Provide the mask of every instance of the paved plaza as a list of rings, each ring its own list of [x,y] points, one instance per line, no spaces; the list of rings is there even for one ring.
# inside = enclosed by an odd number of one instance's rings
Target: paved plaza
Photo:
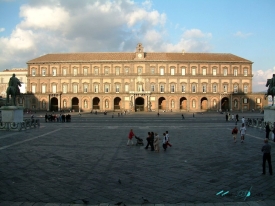
[[[225,122],[225,114],[213,113],[196,114],[186,113],[183,120],[180,113],[161,113],[159,117],[154,113],[137,113],[129,114],[118,117],[117,112],[112,119],[112,112],[105,115],[100,113],[96,114],[72,114],[72,122],[66,123],[44,123],[44,114],[35,114],[35,117],[40,119],[41,127],[20,131],[0,131],[0,206],[13,205],[29,206],[86,205],[174,205],[214,205],[218,206],[229,205],[275,205],[275,178],[268,173],[262,176],[262,156],[261,149],[265,135],[265,131],[255,128],[248,127],[245,142],[241,143],[239,134],[237,143],[233,142],[231,131],[235,125],[233,121]],[[144,146],[127,146],[127,137],[131,127],[137,136],[143,138],[144,142],[148,131],[157,132],[162,139],[162,133],[168,129],[172,145],[165,153],[161,147],[160,153],[144,149]],[[239,116],[261,118],[264,114],[254,113],[243,113]],[[272,158],[273,168],[275,168],[275,142],[270,142],[272,149]],[[25,114],[25,118],[29,117],[29,114]]]

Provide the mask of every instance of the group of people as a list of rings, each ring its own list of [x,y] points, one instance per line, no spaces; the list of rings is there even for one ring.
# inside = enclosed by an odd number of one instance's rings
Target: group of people
[[[239,120],[239,116],[237,113],[236,116],[234,114],[226,113],[226,121],[230,121],[230,120],[234,121],[234,119],[237,123]]]
[[[160,138],[158,134],[159,133],[149,132],[148,131],[148,135],[146,139],[147,141],[147,146],[146,144],[145,149],[151,148],[151,151],[154,151],[159,152],[160,150],[160,145],[159,147],[160,142]],[[171,143],[169,141],[169,132],[167,131],[163,133],[162,146],[164,150],[165,152],[167,148],[168,147],[172,147]],[[129,131],[127,146],[131,145],[130,144],[134,145],[132,138],[136,136],[135,135],[132,128],[131,130],[130,128],[130,133]]]
[[[241,143],[245,142],[244,141],[245,136],[246,132],[246,128],[244,123],[242,123],[242,125],[240,129]],[[233,138],[235,143],[237,142],[237,135],[239,130],[238,130],[237,126],[235,126],[232,131]]]
[[[56,114],[47,114],[46,112],[45,117],[45,122],[71,122],[71,116],[70,114],[64,115],[66,114],[60,114],[59,116]]]

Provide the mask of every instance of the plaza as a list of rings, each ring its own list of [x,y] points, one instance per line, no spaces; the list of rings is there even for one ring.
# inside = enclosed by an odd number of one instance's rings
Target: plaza
[[[234,121],[225,122],[225,114],[215,113],[194,113],[184,113],[185,119],[181,117],[182,113],[164,112],[158,117],[156,112],[149,113],[132,113],[118,117],[118,113],[108,113],[107,115],[86,113],[80,114],[72,112],[72,122],[64,123],[52,122],[44,123],[44,113],[36,113],[34,118],[40,118],[41,127],[18,132],[6,131],[0,131],[0,205],[24,205],[28,206],[49,205],[105,205],[216,205],[275,205],[275,184],[274,177],[267,174],[262,176],[262,155],[261,150],[266,131],[255,128],[248,127],[244,143],[240,143],[240,135],[238,134],[237,144],[233,142],[231,131],[235,125]],[[168,129],[172,145],[165,153],[162,148],[159,153],[144,149],[144,146],[126,146],[128,134],[130,129],[146,143],[146,136],[149,131],[157,132],[162,140],[162,133]],[[248,117],[261,118],[263,113],[239,113],[239,119]],[[275,143],[270,141],[273,154]],[[273,168],[275,167],[273,155],[272,160]],[[31,114],[24,114],[27,119]],[[242,125],[239,121],[238,128]]]

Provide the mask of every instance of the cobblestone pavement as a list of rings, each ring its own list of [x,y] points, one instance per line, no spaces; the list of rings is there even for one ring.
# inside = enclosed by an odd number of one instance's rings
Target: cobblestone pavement
[[[267,174],[262,176],[262,156],[261,149],[265,135],[264,130],[248,127],[245,142],[241,144],[239,134],[237,143],[233,142],[231,131],[234,126],[234,122],[226,122],[224,115],[213,113],[195,114],[194,119],[189,112],[183,121],[180,113],[161,113],[159,117],[154,113],[136,113],[118,117],[117,112],[113,119],[110,114],[91,114],[73,115],[71,123],[44,123],[43,114],[35,114],[41,121],[41,128],[33,128],[22,132],[0,131],[0,205],[42,206],[73,205],[159,205],[217,205],[275,205],[275,184],[274,177]],[[144,140],[148,131],[158,132],[161,138],[161,132],[169,131],[172,147],[165,152],[161,149],[159,153],[144,149],[144,146],[126,146],[128,133],[132,127],[135,134]],[[264,115],[256,113],[242,113],[239,117],[260,117]],[[273,148],[272,161],[274,167],[274,154],[275,146],[274,142],[270,142]]]

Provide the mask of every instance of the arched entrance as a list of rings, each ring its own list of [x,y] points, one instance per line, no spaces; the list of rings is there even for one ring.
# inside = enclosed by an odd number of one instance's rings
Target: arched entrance
[[[93,98],[93,109],[100,109],[100,99],[98,97],[94,97],[96,98]]]
[[[160,97],[158,101],[158,109],[160,110],[164,110],[162,111],[166,110],[166,99],[164,97]]]
[[[140,111],[144,111],[144,99],[142,97],[138,97],[137,99],[136,97],[135,104],[135,110],[136,112]]]
[[[54,98],[51,98],[51,103],[50,101],[51,106],[51,108],[50,106],[51,111],[55,112],[58,111],[58,99],[56,97],[52,97]]]
[[[121,109],[120,104],[121,106],[121,98],[117,97],[114,99],[114,109],[116,110],[120,110]]]
[[[180,110],[187,110],[187,99],[185,97],[181,97],[183,98],[180,98]]]
[[[201,110],[207,110],[208,108],[207,107],[208,101],[206,97],[202,97],[204,98],[201,98]]]
[[[79,110],[79,99],[76,97],[75,96],[72,100],[72,111],[74,112],[78,112]]]
[[[230,107],[229,109],[229,99],[227,97],[223,97],[225,98],[222,98],[221,103],[221,107],[222,111],[229,111]]]

